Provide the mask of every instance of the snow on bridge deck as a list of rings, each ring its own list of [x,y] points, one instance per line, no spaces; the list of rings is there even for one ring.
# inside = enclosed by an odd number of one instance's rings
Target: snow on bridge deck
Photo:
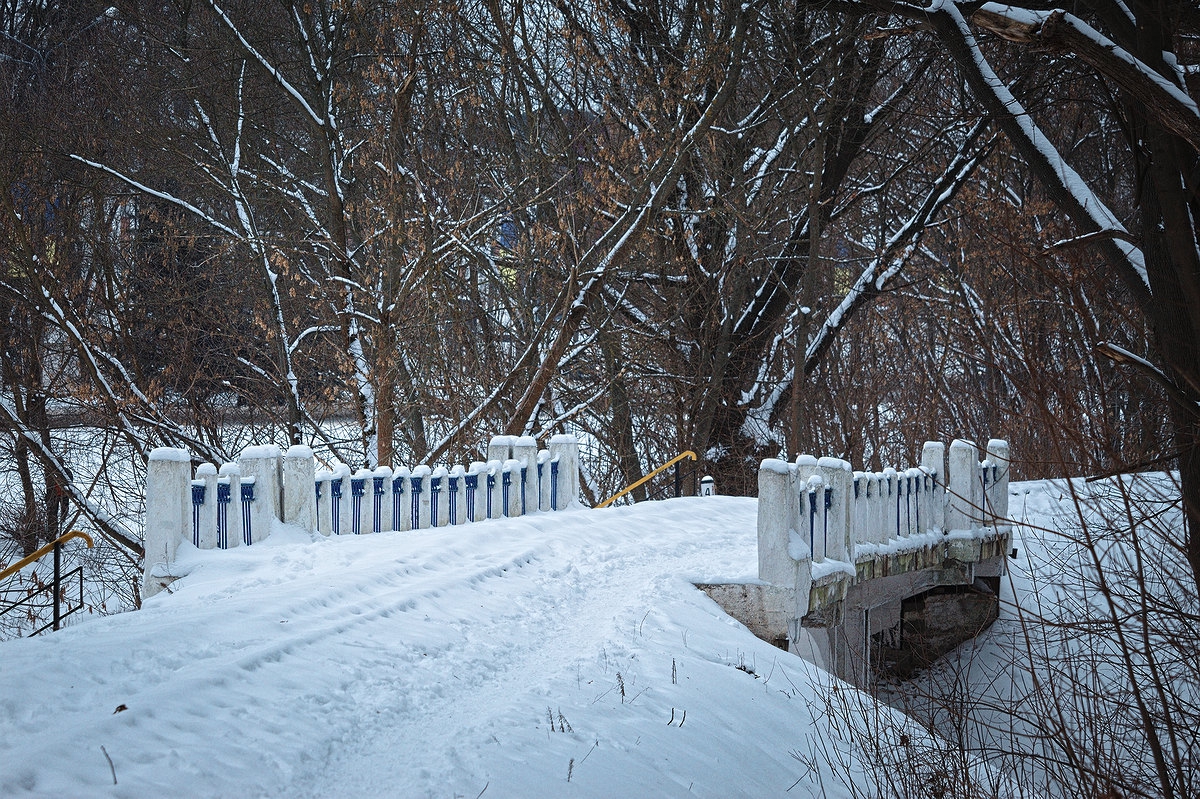
[[[733,795],[782,796],[806,770],[789,752],[808,751],[830,675],[753,637],[692,584],[754,579],[756,564],[756,499],[709,497],[495,520],[463,527],[328,538],[278,526],[264,543],[229,551],[181,549],[177,582],[138,612],[93,619],[54,635],[0,644],[0,794],[7,797],[152,795],[333,797]],[[825,773],[825,790],[837,796],[837,779]]]

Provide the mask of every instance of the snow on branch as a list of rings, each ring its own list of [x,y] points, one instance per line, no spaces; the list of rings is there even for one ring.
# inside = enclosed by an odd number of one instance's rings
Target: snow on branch
[[[1189,142],[1193,147],[1200,151],[1200,112],[1195,101],[1183,89],[1079,18],[1062,10],[1039,11],[988,2],[971,16],[971,21],[982,28],[1010,41],[1047,48],[1053,51],[1072,53],[1138,100],[1158,124]]]
[[[208,0],[210,6],[218,16],[235,36],[246,51],[250,55],[269,73],[274,80],[287,94],[291,96],[315,124],[319,127],[325,127],[325,119],[317,113],[303,96],[268,60],[265,56],[248,41],[237,26],[220,6],[213,0]]]
[[[947,47],[975,96],[1002,129],[1056,202],[1087,233],[1106,230],[1127,234],[1126,228],[1066,161],[1033,120],[1028,112],[991,67],[956,4],[950,0],[935,0],[928,10],[927,17]],[[1100,245],[1114,261],[1128,287],[1143,301],[1152,296],[1143,253],[1140,248],[1120,238],[1101,239]]]

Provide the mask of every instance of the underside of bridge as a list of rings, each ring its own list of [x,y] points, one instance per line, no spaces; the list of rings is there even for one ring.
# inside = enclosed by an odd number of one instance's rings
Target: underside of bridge
[[[855,684],[865,684],[882,674],[907,677],[985,630],[998,617],[1000,580],[1005,573],[1009,539],[1007,532],[857,560],[853,577],[848,566],[812,578],[807,614],[795,619],[796,598],[789,591],[764,583],[704,584],[697,585],[760,638],[795,653]]]

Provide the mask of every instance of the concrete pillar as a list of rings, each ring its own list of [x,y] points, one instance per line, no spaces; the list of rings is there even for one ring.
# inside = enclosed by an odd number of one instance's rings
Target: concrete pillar
[[[898,489],[895,469],[888,467],[881,474],[880,494],[882,529],[881,531],[883,542],[898,537],[898,525],[897,505]]]
[[[412,502],[411,471],[405,467],[400,467],[393,472],[392,483],[393,529],[397,531],[408,531],[412,529]]]
[[[453,509],[450,524],[461,525],[468,521],[467,510],[467,498],[466,471],[461,465],[455,465],[450,470],[448,476],[448,483],[452,482],[455,489],[451,491],[447,501],[447,507]]]
[[[509,517],[517,517],[522,515],[522,489],[521,470],[523,465],[520,461],[511,458],[503,463],[501,477],[502,487],[507,483],[507,490],[502,490],[502,497],[506,497],[505,515]]]
[[[767,459],[761,462],[758,474],[758,512],[757,516],[758,574],[760,580],[782,588],[795,589],[795,560],[811,558],[809,547],[795,531],[794,493],[792,482],[792,468],[785,460]]]
[[[824,561],[827,554],[825,494],[825,483],[820,473],[811,475],[804,483],[802,490],[802,502],[800,506],[800,518],[801,536],[807,542],[812,554],[812,560],[819,563]]]
[[[531,436],[523,436],[515,439],[512,448],[512,458],[521,463],[524,470],[521,480],[522,502],[522,513],[532,513],[538,510],[540,501],[537,477],[537,466],[538,452],[536,440]]]
[[[947,486],[945,460],[945,445],[940,442],[925,442],[922,450],[921,463],[922,469],[933,477],[933,486],[929,494],[929,516],[928,527],[932,529],[945,530],[946,497],[945,490]]]
[[[886,486],[882,474],[875,472],[868,474],[868,528],[870,532],[869,540],[875,543],[885,543],[888,537],[885,528],[885,502]]]
[[[348,535],[352,533],[352,501],[350,468],[345,464],[339,463],[333,467],[331,478],[331,516],[333,524],[333,533],[337,535]]]
[[[979,459],[978,450],[975,443],[960,439],[955,439],[950,446],[948,462],[948,489],[949,495],[946,519],[946,530],[968,530],[979,526],[978,522],[982,500],[982,491],[979,476]]]
[[[370,496],[373,482],[373,472],[368,469],[362,468],[354,472],[350,480],[351,534],[362,534],[371,532]]]
[[[221,515],[224,514],[225,524],[224,548],[234,548],[242,544],[244,532],[241,510],[241,468],[239,464],[231,462],[222,465],[219,470],[218,481],[218,491],[220,495],[222,482],[227,488],[228,502],[218,507],[219,525]]]
[[[512,449],[516,436],[498,435],[492,437],[487,448],[487,460],[490,461],[496,460],[502,463],[513,457],[512,453]]]
[[[146,489],[146,526],[144,536],[144,571],[142,585],[142,597],[148,598],[158,593],[172,581],[170,570],[180,542],[186,535],[190,540],[191,514],[191,457],[187,450],[162,447],[151,451],[147,466]]]
[[[487,498],[488,494],[487,483],[487,476],[488,472],[486,463],[476,461],[471,463],[467,473],[474,477],[474,486],[471,490],[473,495],[472,506],[469,515],[471,522],[477,522],[487,518]]]
[[[376,515],[378,519],[378,532],[386,532],[394,530],[393,523],[392,478],[392,471],[390,467],[382,465],[373,470],[371,485],[371,529],[376,530]]]
[[[203,484],[204,488],[204,502],[199,511],[199,548],[204,549],[211,549],[217,546],[216,516],[217,512],[217,467],[211,463],[202,463],[195,471],[196,482]]]
[[[538,486],[538,507],[540,511],[548,511],[553,510],[551,503],[550,461],[552,457],[548,450],[540,450],[537,455],[538,469],[536,475],[536,479]]]
[[[264,445],[245,449],[239,459],[242,474],[246,481],[253,477],[254,489],[254,498],[250,510],[252,542],[265,540],[269,535],[273,520],[282,516],[282,473],[280,448],[274,445]]]
[[[283,522],[297,526],[308,532],[317,531],[315,486],[316,466],[312,449],[305,445],[292,445],[286,452],[284,459],[283,478]]]
[[[990,494],[986,508],[989,513],[989,524],[994,525],[999,532],[1011,532],[1011,525],[1008,521],[1009,507],[1009,486],[1011,457],[1008,441],[999,439],[990,439],[987,445],[987,457],[995,466],[995,480],[989,484]]]
[[[502,469],[504,464],[500,461],[492,460],[487,463],[485,471],[481,478],[481,482],[485,484],[485,493],[482,511],[488,519],[502,518],[504,510],[502,492],[503,488],[502,479]]]
[[[414,522],[414,529],[428,529],[431,524],[431,494],[430,490],[431,470],[428,465],[419,465],[412,470],[409,481],[410,489],[416,498],[417,513]]]
[[[439,466],[434,469],[430,476],[430,527],[442,527],[449,525],[449,504],[450,500],[448,488],[448,470],[444,467]]]
[[[317,531],[321,534],[327,536],[332,533],[331,498],[331,486],[332,472],[322,469],[315,474],[315,486],[314,495],[316,503]]]
[[[853,497],[852,472],[850,464],[844,460],[833,458],[821,458],[817,464],[826,487],[832,489],[825,512],[825,537],[826,557],[835,560],[853,562],[853,545],[850,539],[850,520]]]
[[[575,436],[560,434],[552,437],[549,446],[552,457],[557,456],[559,461],[558,478],[557,504],[554,510],[561,510],[579,503],[579,465],[578,443]]]

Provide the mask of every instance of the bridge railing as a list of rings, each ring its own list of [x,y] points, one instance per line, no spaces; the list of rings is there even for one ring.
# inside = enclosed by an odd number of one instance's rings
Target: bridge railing
[[[944,444],[928,441],[923,448],[920,465],[902,469],[887,468],[880,472],[854,471],[845,460],[801,455],[793,462],[768,458],[760,465],[758,526],[759,576],[766,583],[791,588],[812,577],[814,564],[833,563],[815,568],[818,573],[839,569],[853,574],[857,558],[927,545],[947,534],[975,536],[1008,531],[1009,448],[1007,442],[993,438],[982,453],[974,443],[955,439],[949,449],[948,464]]]
[[[424,466],[351,470],[343,463],[319,470],[312,448],[298,444],[284,452],[272,445],[247,448],[236,461],[221,466],[203,462],[192,472],[192,457],[185,449],[161,448],[152,451],[147,469],[144,596],[151,596],[171,581],[170,567],[183,540],[201,549],[230,548],[266,540],[277,521],[326,535],[346,535],[440,527],[565,508],[578,499],[578,445],[574,436],[553,436],[542,451],[533,437],[496,436],[489,443],[486,460],[449,468]]]

